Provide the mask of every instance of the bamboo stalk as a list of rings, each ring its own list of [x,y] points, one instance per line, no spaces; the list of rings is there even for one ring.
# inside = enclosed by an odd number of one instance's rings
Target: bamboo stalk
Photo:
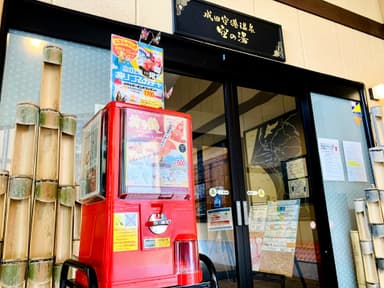
[[[58,199],[57,214],[56,227],[55,248],[56,264],[62,264],[66,260],[72,258],[72,252],[73,214],[73,210],[75,194],[75,190],[74,186],[64,186],[59,188]]]
[[[74,185],[75,181],[74,178],[75,156],[75,145],[76,123],[76,117],[72,115],[67,115],[63,114],[61,120],[61,130],[60,147],[59,182],[59,186]]]
[[[6,206],[6,193],[8,189],[8,181],[9,175],[8,171],[2,170],[0,170],[0,241],[3,241],[4,233],[5,216]]]
[[[60,286],[60,278],[62,266],[62,264],[55,264],[53,267],[53,288],[59,288]]]
[[[37,126],[39,119],[39,107],[30,103],[18,103],[16,107],[16,124],[14,140],[14,145],[11,169],[11,175],[19,175],[33,177],[34,175],[35,159],[37,132]]]
[[[30,261],[28,266],[28,270],[27,287],[30,288],[51,288],[52,286],[53,259],[51,258],[52,259],[47,259],[34,261]]]
[[[53,110],[45,109],[41,109],[40,116],[39,136],[38,143],[37,163],[36,172],[36,180],[50,179],[57,180],[58,178],[58,171],[59,149],[59,133],[60,117],[58,112]]]
[[[35,194],[32,214],[31,233],[29,255],[30,259],[35,259],[53,257],[54,247],[54,242],[56,211],[57,187],[57,181],[53,180],[38,180],[35,185]]]
[[[78,259],[79,255],[80,244],[80,240],[73,240],[72,245],[72,255],[74,259]]]
[[[372,236],[375,255],[375,257],[380,258],[384,258],[384,224],[372,224]]]
[[[40,107],[43,109],[50,109],[58,111],[60,110],[61,94],[61,75],[62,51],[60,47],[50,45],[45,47],[44,48],[44,60],[42,70],[42,78],[40,88]]]
[[[28,177],[10,177],[9,182],[9,186],[7,198],[7,212],[5,224],[5,228],[3,250],[3,259],[8,260],[23,259],[27,259],[28,255],[28,245],[30,221],[30,214],[32,186],[32,179]]]
[[[383,117],[382,106],[374,106],[372,107],[371,108],[371,117],[373,124],[376,142],[377,146],[380,146],[384,144],[384,124]]]
[[[378,269],[378,273],[379,279],[380,287],[384,287],[384,259],[382,258],[378,259],[376,259],[376,264]]]
[[[380,189],[384,189],[384,176],[383,178],[384,172],[384,148],[382,147],[372,147],[374,148],[369,148],[370,158],[374,176],[375,184],[376,188]]]
[[[374,284],[378,283],[378,277],[374,254],[373,250],[372,243],[371,241],[360,241],[362,256],[365,274],[366,282]]]
[[[26,261],[3,261],[0,265],[0,287],[19,288],[25,287],[25,278],[27,263]]]
[[[358,231],[350,231],[350,235],[352,246],[352,250],[354,258],[354,263],[356,274],[356,278],[358,286],[359,287],[365,287],[365,276],[363,263],[361,251],[359,238]]]
[[[365,189],[366,200],[367,212],[368,220],[369,224],[378,224],[383,223],[383,216],[381,211],[380,202],[379,192],[377,189],[373,188],[368,188],[370,189]]]
[[[80,194],[80,189],[79,185],[76,185],[75,188],[75,199],[74,210],[73,229],[73,240],[78,240],[80,239],[81,227],[81,211]]]
[[[363,199],[355,199],[354,202],[355,214],[357,226],[359,234],[359,239],[362,241],[366,241],[371,240],[371,235],[369,227],[368,220],[366,213],[365,204],[365,200]]]

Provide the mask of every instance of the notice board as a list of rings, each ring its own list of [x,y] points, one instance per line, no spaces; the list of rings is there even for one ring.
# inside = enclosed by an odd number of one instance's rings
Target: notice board
[[[300,199],[294,200],[270,201],[263,205],[255,207],[255,213],[252,213],[253,209],[251,207],[251,212],[249,216],[251,250],[252,256],[252,266],[254,271],[257,271],[282,275],[292,278],[296,241],[300,203]],[[264,229],[263,233],[261,230],[262,226]]]

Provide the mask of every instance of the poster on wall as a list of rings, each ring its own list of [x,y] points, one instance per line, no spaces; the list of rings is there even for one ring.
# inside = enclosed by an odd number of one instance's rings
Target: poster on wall
[[[339,141],[337,139],[323,138],[318,138],[318,143],[320,158],[322,172],[324,180],[329,181],[345,181],[344,175],[344,171],[341,157]]]
[[[309,198],[309,185],[307,168],[306,163],[306,156],[301,156],[299,157],[293,158],[283,161],[282,162],[282,168],[283,176],[286,186],[288,193],[289,199],[304,198]]]
[[[111,99],[150,107],[163,108],[164,85],[163,64],[163,49],[159,47],[142,42],[126,38],[116,35],[111,35]]]
[[[229,230],[233,230],[232,212],[231,207],[223,207],[225,208],[221,208],[211,209],[207,211],[207,224],[208,231],[218,231]]]
[[[347,170],[348,181],[353,182],[367,182],[367,178],[365,166],[363,156],[361,144],[360,142],[350,141],[343,141],[343,147],[345,159]]]
[[[252,267],[252,271],[259,271],[260,265],[262,246],[264,237],[266,220],[267,216],[267,211],[268,205],[265,203],[258,203],[250,206],[249,217],[249,232],[251,253]]]
[[[292,277],[297,233],[300,204],[300,199],[293,200],[271,201],[267,202],[267,209],[264,233],[262,241],[259,267],[259,271],[263,272],[277,274]]]

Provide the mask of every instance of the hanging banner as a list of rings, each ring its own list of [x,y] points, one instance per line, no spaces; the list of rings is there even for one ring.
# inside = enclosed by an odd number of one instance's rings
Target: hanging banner
[[[163,49],[146,43],[126,38],[116,35],[111,35],[111,86],[112,100],[121,101],[156,108],[163,108],[164,83],[163,66]]]

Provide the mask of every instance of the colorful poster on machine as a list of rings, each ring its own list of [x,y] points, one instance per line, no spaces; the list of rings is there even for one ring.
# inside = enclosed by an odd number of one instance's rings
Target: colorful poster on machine
[[[112,100],[121,101],[156,108],[163,108],[164,98],[163,52],[162,48],[138,41],[126,38],[116,35],[111,35],[111,86]]]
[[[165,197],[175,199],[180,198],[184,199],[189,192],[189,165],[187,135],[188,119],[169,115],[134,109],[126,109],[125,118],[126,127],[124,131],[123,164],[123,193],[129,198],[152,198]]]

